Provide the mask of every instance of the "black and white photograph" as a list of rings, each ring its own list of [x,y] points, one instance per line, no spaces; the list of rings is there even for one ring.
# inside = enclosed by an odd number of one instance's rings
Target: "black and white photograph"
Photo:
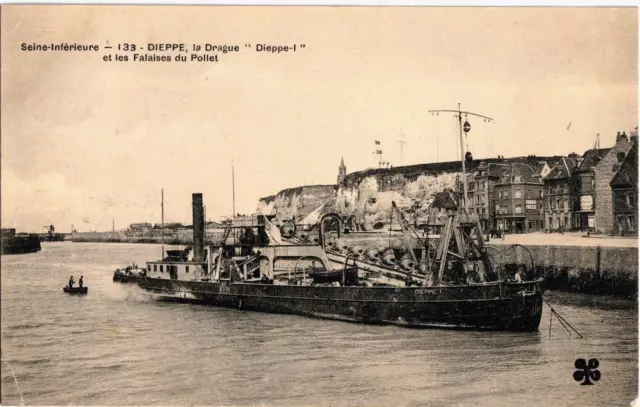
[[[247,5],[4,5],[0,6],[0,127],[1,243],[0,272],[1,405],[170,406],[635,406],[638,402],[638,7],[509,7]]]

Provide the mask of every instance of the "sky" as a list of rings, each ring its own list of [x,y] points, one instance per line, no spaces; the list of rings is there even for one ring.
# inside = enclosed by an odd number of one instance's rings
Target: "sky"
[[[616,131],[629,131],[638,125],[638,17],[636,8],[447,8],[423,7],[18,6],[2,6],[1,81],[1,226],[35,232],[52,223],[63,233],[74,225],[80,231],[124,229],[132,222],[161,222],[160,197],[164,188],[165,221],[191,223],[191,192],[203,192],[208,218],[215,219],[232,214],[232,165],[234,161],[236,213],[255,213],[258,199],[298,185],[335,183],[342,156],[349,173],[376,165],[374,140],[379,140],[384,159],[394,166],[459,159],[457,126],[451,113],[434,116],[428,110],[458,108],[494,118],[493,124],[469,116],[468,150],[476,157],[580,154],[592,147],[599,132],[602,148],[614,144]],[[167,43],[240,45],[240,52],[220,55],[218,63],[104,62],[106,44],[137,43]],[[22,52],[20,44],[46,44],[63,42],[100,45],[100,52]],[[306,45],[295,52],[276,54],[255,51],[256,44]],[[405,142],[400,153],[400,134]]]

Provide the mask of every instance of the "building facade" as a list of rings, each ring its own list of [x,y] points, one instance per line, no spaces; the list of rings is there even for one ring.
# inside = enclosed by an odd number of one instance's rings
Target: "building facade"
[[[574,227],[579,230],[588,230],[595,231],[595,172],[594,170],[597,165],[608,153],[610,148],[604,149],[592,149],[585,152],[579,165],[574,175],[576,184],[576,199],[574,207]]]
[[[627,155],[632,148],[633,144],[625,133],[621,134],[619,132],[616,138],[616,143],[599,162],[594,169],[595,209],[595,231],[598,233],[603,233],[607,234],[614,233],[616,226],[614,215],[614,202],[611,183],[615,175],[619,170]]]
[[[423,219],[420,223],[419,227],[425,228],[425,232],[429,234],[441,234],[450,216],[458,209],[458,205],[461,199],[461,194],[455,192],[449,189],[445,189],[444,191],[435,193],[433,202],[430,205],[428,209],[426,223]]]
[[[577,222],[574,213],[577,194],[577,176],[576,172],[578,165],[578,159],[574,158],[563,157],[557,162],[543,179],[544,185],[543,195],[544,199],[544,218],[545,222],[544,227],[547,230],[569,229],[576,228]]]
[[[521,233],[544,230],[543,195],[544,184],[539,174],[530,165],[521,163],[510,163],[494,187],[495,211],[495,227],[509,233]]]
[[[150,223],[144,222],[146,223],[134,223],[130,224],[129,229],[133,231],[148,231],[152,229],[152,224]]]
[[[621,235],[638,235],[638,229],[637,219],[638,209],[638,152],[637,145],[636,142],[626,156],[617,172],[614,176],[610,184],[612,189],[613,199],[614,230],[614,234]]]
[[[468,189],[469,209],[477,214],[481,224],[482,229],[485,231],[496,228],[495,219],[496,212],[495,207],[495,186],[499,181],[502,175],[508,168],[507,164],[481,162],[475,171],[468,175]]]

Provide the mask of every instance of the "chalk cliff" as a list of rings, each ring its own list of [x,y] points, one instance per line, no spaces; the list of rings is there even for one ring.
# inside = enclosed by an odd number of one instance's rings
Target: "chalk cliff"
[[[461,165],[459,161],[453,162],[433,163],[382,169],[371,169],[348,174],[339,185],[315,185],[286,189],[275,195],[259,199],[258,212],[267,215],[276,215],[281,220],[294,218],[299,223],[314,224],[324,213],[335,212],[342,216],[353,229],[360,230],[382,229],[391,220],[391,202],[395,201],[402,212],[408,214],[411,218],[424,216],[436,192],[446,188],[457,189],[461,180]],[[560,157],[536,157],[532,156],[507,159],[492,159],[474,160],[469,167],[472,172],[483,161],[487,163],[498,162],[525,162],[535,166],[541,161],[547,161],[551,165]]]

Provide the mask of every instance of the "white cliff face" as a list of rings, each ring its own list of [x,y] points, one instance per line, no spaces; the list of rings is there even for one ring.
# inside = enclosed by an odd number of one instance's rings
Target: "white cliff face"
[[[336,190],[328,187],[303,187],[294,193],[283,191],[269,204],[263,201],[259,209],[265,214],[277,215],[281,219],[291,219],[295,216],[298,222],[311,224],[317,222],[324,213],[335,212],[345,219],[352,219],[354,226],[372,230],[375,226],[388,225],[391,220],[391,209],[393,200],[403,213],[408,213],[414,216],[424,216],[436,193],[446,188],[454,189],[460,174],[459,172],[441,172],[436,175],[430,174],[422,174],[407,179],[404,174],[381,173],[365,177],[356,184],[349,186],[343,185]]]
[[[270,200],[268,201],[264,199],[260,199],[258,203],[257,213],[259,214],[266,215],[271,215],[274,210],[275,201],[274,200]]]
[[[436,192],[441,191],[445,188],[454,188],[459,173],[443,173],[436,175],[420,175],[414,180],[408,180],[402,175],[395,175],[391,177],[370,176],[363,179],[356,188],[343,187],[339,189],[337,199],[338,213],[345,211],[347,215],[353,215],[355,223],[362,225],[365,229],[370,230],[377,224],[387,225],[391,222],[392,202],[394,202],[403,213],[409,213],[419,216],[425,215],[428,208],[431,203]],[[354,210],[348,211],[344,210],[346,202]]]

